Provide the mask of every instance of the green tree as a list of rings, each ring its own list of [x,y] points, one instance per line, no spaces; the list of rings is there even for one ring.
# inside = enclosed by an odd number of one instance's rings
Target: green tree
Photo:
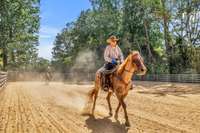
[[[0,45],[3,50],[3,59],[4,69],[5,69],[7,65],[11,65],[15,64],[15,58],[19,59],[22,58],[18,56],[23,56],[23,63],[25,57],[27,61],[33,60],[32,58],[36,53],[36,49],[35,49],[38,44],[38,40],[39,18],[39,6],[40,1],[38,0],[1,0],[0,5]],[[32,54],[33,52],[33,55],[21,55],[22,53],[25,54]],[[23,50],[27,50],[32,52],[27,52]],[[30,62],[26,62],[27,65]],[[14,57],[17,56],[19,57]]]
[[[66,26],[57,36],[54,45],[53,60],[53,64],[62,67],[61,69],[71,68],[74,64],[74,62],[81,51],[92,50],[97,55],[95,61],[96,68],[100,67],[103,63],[103,52],[106,45],[106,39],[112,34],[117,35],[120,39],[119,44],[125,56],[128,54],[130,49],[140,51],[145,60],[145,64],[147,64],[149,74],[150,73],[184,73],[191,70],[194,73],[200,73],[198,68],[199,64],[199,44],[200,40],[199,33],[199,26],[200,22],[199,11],[199,5],[197,0],[181,0],[179,1],[167,0],[97,0],[90,0],[93,8],[81,12],[77,20]]]
[[[48,67],[52,66],[51,65],[50,61],[46,59],[42,58],[38,58],[36,61],[36,64],[34,66],[36,71],[41,72],[46,72]]]

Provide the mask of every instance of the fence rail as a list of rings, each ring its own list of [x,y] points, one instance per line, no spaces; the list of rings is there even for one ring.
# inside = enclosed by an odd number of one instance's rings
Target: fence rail
[[[7,72],[1,72],[0,70],[0,88],[1,88],[5,87],[7,80]]]
[[[151,75],[140,76],[136,76],[133,78],[137,80],[148,81],[154,81],[169,82],[175,82],[190,83],[200,83],[200,74],[149,74]]]
[[[154,81],[169,82],[173,82],[192,83],[200,83],[200,74],[146,74],[148,75],[140,76],[134,76],[133,78],[134,80],[149,81]],[[63,81],[67,80],[72,81],[93,81],[95,78],[95,73],[93,72],[71,72],[67,73],[52,73],[52,81]],[[45,80],[45,73],[29,72],[17,72],[11,71],[13,72],[9,72],[8,77],[9,77],[9,81],[29,81],[34,80],[41,81]]]
[[[141,76],[137,76],[137,75],[132,78],[135,80],[148,81],[152,81],[169,82],[174,82],[191,83],[200,83],[200,74],[146,74],[148,75]],[[86,73],[88,72],[81,73],[75,72],[73,73],[66,73],[64,74],[67,79],[76,79],[80,81],[87,80],[94,80],[95,76],[95,73]]]

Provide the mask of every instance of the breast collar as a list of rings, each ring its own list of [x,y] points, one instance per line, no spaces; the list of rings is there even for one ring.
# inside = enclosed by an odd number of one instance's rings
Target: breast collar
[[[132,73],[133,75],[134,71],[132,72],[128,70],[124,69],[125,72]]]
[[[117,78],[117,79],[121,81],[127,86],[130,82],[130,81],[127,83],[124,81],[122,77],[116,74],[113,75]]]

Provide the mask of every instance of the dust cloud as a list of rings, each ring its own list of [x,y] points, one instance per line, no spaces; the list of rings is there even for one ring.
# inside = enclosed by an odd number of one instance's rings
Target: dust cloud
[[[94,52],[90,50],[86,49],[88,50],[84,50],[80,52],[79,52],[75,60],[75,62],[72,68],[71,67],[69,74],[70,72],[70,80],[73,82],[77,83],[82,82],[86,82],[90,81],[94,79],[94,72],[96,71],[95,68],[96,70],[95,64],[96,56]]]
[[[96,56],[94,52],[90,50],[87,49],[82,51],[78,53],[77,57],[76,57],[74,65],[71,68],[69,73],[64,73],[67,74],[73,74],[68,76],[69,80],[69,81],[65,78],[64,74],[56,72],[52,72],[52,78],[48,85],[46,84],[45,73],[33,72],[10,72],[9,79],[12,81],[41,81],[43,82],[33,82],[33,86],[37,86],[42,84],[43,87],[38,95],[42,97],[49,97],[51,96],[56,104],[56,105],[61,106],[68,108],[73,108],[79,112],[82,112],[85,106],[85,105],[88,101],[88,97],[87,92],[91,89],[91,85],[90,83],[90,88],[83,90],[82,91],[80,87],[78,91],[75,84],[82,82],[87,82],[87,84],[89,80],[94,78],[94,75],[90,74],[93,73],[95,69],[95,64]],[[101,114],[102,112],[106,112],[106,108],[103,106],[97,105],[96,108],[96,113]],[[55,92],[50,92],[54,90],[52,89],[61,90],[56,93],[60,92],[58,93],[60,94],[55,94]],[[63,84],[62,86],[59,86],[56,82]],[[67,87],[63,88],[63,85]],[[91,109],[92,105],[89,108]],[[57,84],[56,86],[54,85]]]
[[[86,96],[84,96],[84,95],[77,92],[68,91],[63,94],[60,94],[59,97],[55,97],[55,102],[57,105],[69,108],[73,108],[80,112],[81,111],[82,111],[86,102]]]
[[[76,58],[75,63],[71,70],[74,71],[72,70],[83,69],[86,71],[89,71],[95,69],[95,59],[96,57],[94,52],[90,50],[86,49],[88,50],[86,50],[79,52],[77,57]]]
[[[55,94],[60,96],[58,97],[54,97],[54,101],[56,105],[71,109],[72,107],[75,110],[80,114],[91,114],[92,105],[93,103],[88,101],[88,92],[91,88],[92,87],[91,85],[86,89],[82,90],[82,88],[77,88],[78,85],[68,85],[68,88],[71,88],[71,90],[67,89],[65,89],[63,93],[57,94]],[[107,109],[103,106],[98,104],[96,105],[95,114],[102,115],[106,115],[108,113]],[[83,87],[85,87],[84,84]],[[86,107],[87,104],[87,109]]]

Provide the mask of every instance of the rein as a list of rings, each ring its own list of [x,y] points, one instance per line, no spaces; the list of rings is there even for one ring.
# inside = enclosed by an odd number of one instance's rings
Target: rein
[[[130,81],[127,83],[125,82],[121,76],[122,75],[115,74],[114,75],[117,79],[121,81],[127,86],[130,82]],[[124,71],[129,73],[131,74],[135,73],[128,70],[124,69]]]
[[[128,70],[124,69],[125,72],[128,72],[133,74],[134,72],[135,71],[132,72]]]
[[[121,75],[120,75],[116,73],[114,75],[117,79],[121,81],[127,86],[130,82],[129,80],[128,83],[125,81],[124,80]],[[130,77],[130,73],[132,76],[135,72],[136,71],[131,71],[126,69],[125,67],[122,73],[125,72],[127,72],[127,76],[128,74]],[[127,59],[126,62],[127,64]],[[125,63],[125,65],[126,65],[126,64]]]
[[[117,79],[121,81],[127,86],[129,83],[127,83],[123,80],[121,76],[117,75],[114,75]]]

